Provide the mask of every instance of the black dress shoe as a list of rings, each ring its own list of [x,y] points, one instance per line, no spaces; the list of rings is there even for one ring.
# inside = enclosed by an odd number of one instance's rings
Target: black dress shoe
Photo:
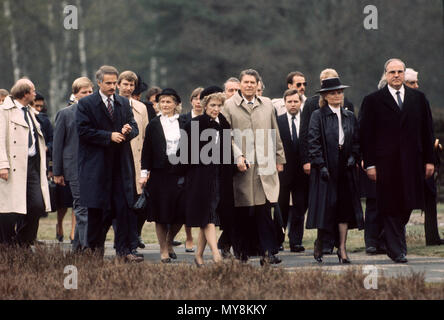
[[[169,253],[169,257],[174,260],[178,259],[177,258],[177,256],[175,252],[171,252],[173,253]]]
[[[189,249],[187,248],[186,247],[185,252],[190,253],[194,253],[195,252],[194,248]]]
[[[339,263],[344,264],[349,264],[352,262],[347,258],[349,257],[345,258],[342,258],[339,250],[338,249],[337,254],[339,261]]]
[[[171,258],[164,258],[166,259],[161,259],[161,263],[166,264],[168,264],[172,262]]]
[[[173,240],[172,243],[173,246],[180,246],[182,243],[179,241]]]
[[[145,243],[143,241],[141,236],[139,236],[138,239],[138,248],[143,249],[146,247]]]
[[[314,256],[315,260],[319,263],[322,263],[323,259],[322,261],[323,254],[322,243],[323,242],[318,239],[317,239],[314,244]]]
[[[261,266],[273,264],[278,264],[282,262],[282,260],[276,256],[274,255],[268,255],[270,256],[265,256],[260,259],[260,264]]]
[[[392,260],[396,263],[407,263],[408,261],[405,255],[403,254],[401,254],[401,255],[394,259]]]
[[[132,254],[129,254],[124,257],[124,261],[128,263],[139,263],[144,261],[143,257],[139,257]]]
[[[282,252],[284,251],[284,247],[282,244],[279,248],[279,251]]]
[[[370,255],[374,255],[377,254],[377,248],[375,247],[369,246],[371,247],[367,247],[366,249],[366,253]]]
[[[296,253],[300,252],[304,252],[305,250],[305,248],[301,245],[294,245],[296,246],[291,246],[290,249],[290,251]]]

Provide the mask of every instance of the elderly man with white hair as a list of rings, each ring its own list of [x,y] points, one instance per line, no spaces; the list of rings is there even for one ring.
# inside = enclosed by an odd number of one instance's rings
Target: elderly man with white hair
[[[424,211],[425,215],[425,232],[426,244],[427,246],[438,245],[444,245],[444,239],[441,239],[438,229],[437,212],[437,190],[435,181],[433,176],[425,181],[424,201],[425,203]],[[406,68],[404,84],[413,89],[419,89],[418,72],[411,68]],[[439,166],[439,153],[442,149],[438,139],[435,139],[434,148],[435,158],[435,166]]]

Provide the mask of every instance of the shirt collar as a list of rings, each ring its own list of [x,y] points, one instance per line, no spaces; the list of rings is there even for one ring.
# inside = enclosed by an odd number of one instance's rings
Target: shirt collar
[[[396,96],[396,92],[398,92],[399,91],[401,95],[404,95],[405,89],[404,85],[402,85],[402,87],[398,90],[397,90],[393,88],[389,85],[388,84],[388,88],[390,92],[393,96]]]
[[[170,117],[164,116],[163,113],[160,117],[162,121],[168,121],[172,122],[176,121],[179,117],[179,115],[177,114],[173,115],[175,116]]]
[[[287,110],[287,115],[289,120],[292,120],[293,115],[291,115]],[[300,112],[299,112],[295,115],[295,119],[299,118]]]
[[[246,97],[241,94],[242,97],[246,104],[249,104],[250,102],[254,104],[256,100],[256,97],[252,97],[254,98],[250,101],[249,101],[245,98]]]
[[[99,90],[99,93],[102,99],[105,103],[106,104],[108,100],[108,98],[110,98],[113,103],[114,101],[114,95],[110,95],[112,96],[108,97],[101,92],[101,90]]]

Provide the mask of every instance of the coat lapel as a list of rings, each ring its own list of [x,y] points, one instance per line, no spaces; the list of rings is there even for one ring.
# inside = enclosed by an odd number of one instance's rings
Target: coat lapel
[[[387,85],[383,89],[381,89],[381,93],[383,98],[383,101],[386,106],[391,109],[398,114],[402,113],[399,107],[393,97],[390,93],[390,92]]]
[[[110,114],[109,113],[105,104],[102,99],[101,95],[100,95],[99,91],[96,91],[94,99],[95,99],[95,103],[101,111],[101,112],[105,114],[105,115],[111,122],[113,121]]]

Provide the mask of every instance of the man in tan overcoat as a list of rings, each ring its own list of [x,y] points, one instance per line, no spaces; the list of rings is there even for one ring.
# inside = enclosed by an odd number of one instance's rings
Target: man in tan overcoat
[[[33,109],[28,106],[34,99],[36,94],[34,85],[29,79],[20,79],[11,90],[11,95],[6,98],[0,109],[0,243],[12,244],[16,242],[20,245],[27,246],[31,245],[37,234],[39,219],[46,212],[51,212],[48,184],[46,177],[46,163],[45,142],[39,123],[36,119]],[[19,221],[19,226],[17,231],[15,227]]]
[[[236,220],[233,232],[233,245],[236,256],[245,261],[251,255],[262,255],[261,264],[268,263],[277,263],[282,262],[274,255],[279,251],[271,214],[271,204],[278,202],[279,190],[279,183],[278,172],[282,171],[285,160],[284,150],[280,136],[273,106],[269,98],[256,96],[258,84],[260,77],[257,71],[250,69],[241,72],[240,78],[240,90],[225,102],[223,113],[233,129],[233,148],[234,158],[237,163],[238,171],[233,177]]]

